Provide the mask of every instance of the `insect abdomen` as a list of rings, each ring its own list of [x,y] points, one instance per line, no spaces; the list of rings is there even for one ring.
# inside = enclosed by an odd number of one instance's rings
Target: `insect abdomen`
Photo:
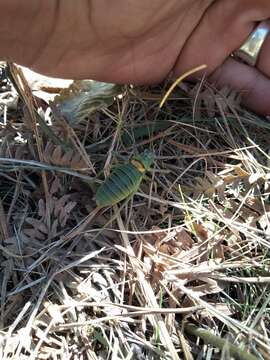
[[[124,164],[115,169],[112,173],[99,188],[96,194],[96,201],[98,206],[103,207],[116,204],[126,198],[138,189],[140,185],[142,178],[143,174],[133,165],[131,163],[127,164]]]

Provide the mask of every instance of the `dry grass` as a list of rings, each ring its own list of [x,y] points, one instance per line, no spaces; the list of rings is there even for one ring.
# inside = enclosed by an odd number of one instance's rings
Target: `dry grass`
[[[268,359],[270,355],[270,309],[269,305],[270,261],[269,191],[270,187],[269,122],[240,108],[235,95],[225,90],[219,93],[203,84],[194,88],[186,84],[175,90],[162,109],[158,107],[166,88],[125,88],[111,106],[94,112],[84,121],[72,123],[62,118],[56,110],[48,112],[45,102],[38,103],[25,84],[17,82],[20,76],[13,67],[13,81],[19,85],[20,100],[3,75],[0,85],[1,134],[0,155],[0,250],[1,270],[0,359],[230,359]],[[103,169],[106,175],[114,164],[126,162],[134,153],[149,149],[155,153],[154,167],[133,199],[114,207],[97,211],[94,196],[96,186],[103,176],[96,177]],[[37,121],[36,109],[41,106],[45,126]],[[46,127],[47,119],[52,125]]]

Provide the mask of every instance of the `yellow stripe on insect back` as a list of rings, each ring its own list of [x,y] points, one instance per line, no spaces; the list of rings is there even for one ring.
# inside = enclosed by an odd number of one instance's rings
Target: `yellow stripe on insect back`
[[[135,159],[133,159],[132,158],[131,163],[140,173],[144,173],[146,170],[143,164],[139,161]]]

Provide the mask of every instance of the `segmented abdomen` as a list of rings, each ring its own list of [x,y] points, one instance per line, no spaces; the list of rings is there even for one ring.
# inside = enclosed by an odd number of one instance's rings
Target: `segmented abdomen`
[[[96,195],[96,201],[98,206],[103,207],[113,205],[126,198],[133,193],[137,191],[140,185],[143,175],[135,166],[130,163],[124,164],[116,168],[100,187],[98,189]]]

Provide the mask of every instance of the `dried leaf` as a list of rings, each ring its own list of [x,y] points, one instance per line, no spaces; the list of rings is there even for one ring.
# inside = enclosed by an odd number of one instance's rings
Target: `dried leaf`
[[[227,304],[223,303],[218,303],[210,302],[210,301],[208,302],[209,306],[213,306],[216,310],[223,314],[227,316],[231,316],[234,314],[232,310]],[[210,317],[209,311],[208,311],[204,309],[198,311],[198,314],[204,318],[208,318],[213,316],[212,313]]]
[[[31,225],[35,228],[41,232],[45,234],[49,233],[48,232],[47,226],[42,222],[39,220],[32,218],[27,218],[26,217],[25,222]]]
[[[184,228],[181,228],[176,230],[176,236],[177,246],[181,249],[185,250],[189,249],[193,246],[194,242],[189,234]]]
[[[52,184],[51,185],[50,190],[50,194],[53,195],[58,193],[60,189],[60,179],[57,177],[56,176]]]
[[[81,81],[74,81],[67,90],[65,89],[55,98],[54,103],[68,121],[70,125],[74,125],[84,120],[92,113],[97,110],[108,107],[113,104],[114,98],[122,92],[122,87],[117,85],[89,80],[83,80]]]
[[[29,229],[24,229],[23,233],[27,236],[32,239],[43,240],[47,239],[46,238],[46,235],[38,230],[39,229],[33,228]]]
[[[196,293],[197,296],[202,297],[209,294],[214,294],[219,293],[223,291],[223,287],[220,286],[215,280],[211,279],[204,279],[200,278],[200,280],[205,282],[204,284],[196,286],[188,287],[189,289]]]
[[[239,165],[231,167],[230,171],[220,172],[218,175],[208,171],[205,172],[205,178],[196,178],[196,182],[190,190],[195,198],[203,194],[210,199],[217,195],[221,201],[225,199],[225,191],[229,187],[236,193],[233,195],[237,196],[240,190],[240,185],[241,183],[245,185],[246,190],[248,190],[255,185],[258,184],[268,183],[267,175],[263,173],[259,172],[255,173],[249,173]]]
[[[73,149],[67,149],[69,150],[64,149],[60,144],[56,146],[50,143],[48,143],[45,149],[45,151],[44,156],[47,162],[51,164],[70,168],[75,170],[79,170],[88,167],[88,165],[83,158],[78,152],[77,150]]]
[[[46,214],[45,201],[42,199],[41,198],[38,202],[38,215],[39,217],[43,217],[47,215]]]
[[[48,313],[52,319],[53,319],[54,323],[63,323],[65,322],[60,310],[59,306],[55,304],[49,303],[45,303],[44,306],[47,310]]]
[[[61,164],[62,154],[62,148],[59,144],[58,147],[57,145],[53,151],[51,158],[51,159],[53,163],[54,164],[59,165]]]
[[[194,222],[192,225],[193,228],[195,232],[199,239],[203,242],[207,240],[208,238],[208,231],[204,226],[204,225],[200,223]]]

